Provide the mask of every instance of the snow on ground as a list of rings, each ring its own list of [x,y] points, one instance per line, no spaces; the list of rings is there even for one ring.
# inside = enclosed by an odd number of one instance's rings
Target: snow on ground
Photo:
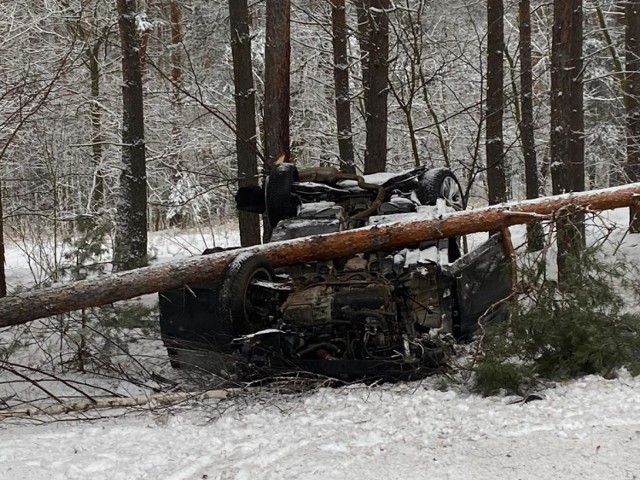
[[[430,378],[421,382],[369,387],[362,385],[317,391],[293,396],[270,393],[248,394],[220,402],[199,403],[168,409],[139,410],[122,415],[123,411],[102,412],[112,418],[95,418],[97,414],[0,420],[0,480],[30,479],[225,479],[338,478],[361,479],[633,479],[640,474],[640,380],[623,372],[617,380],[589,377],[540,391],[541,400],[515,404],[516,397],[483,398],[468,392],[464,384],[442,389],[443,379]],[[197,255],[206,247],[238,245],[237,233],[217,235],[199,232],[160,232],[150,236],[157,263],[185,255]],[[607,213],[602,218],[623,228],[615,231],[608,251],[626,254],[630,261],[638,264],[640,235],[622,237],[628,214],[626,209]],[[27,284],[30,270],[19,250],[8,249],[9,278],[14,284]],[[514,244],[522,243],[525,233],[524,227],[513,227]],[[486,233],[468,237],[469,245],[476,245],[486,238]],[[152,344],[155,356],[163,350],[158,342]],[[592,228],[592,240],[603,230]]]
[[[231,224],[222,224],[209,230],[201,229],[179,230],[166,230],[155,232],[149,232],[149,253],[152,263],[162,263],[180,257],[199,255],[207,248],[236,246],[240,245],[239,233],[236,226]],[[64,262],[62,248],[59,244],[55,256],[53,254],[53,245],[42,242],[38,243],[8,238],[5,247],[6,274],[9,291],[19,285],[28,286],[40,281],[47,275],[46,269],[52,268],[55,261]],[[104,255],[105,260],[110,258],[110,251]]]
[[[544,399],[527,403],[509,404],[512,398],[498,397],[484,398],[461,392],[436,390],[432,381],[391,386],[326,389],[299,396],[266,396],[232,401],[176,411],[132,415],[108,420],[51,423],[38,426],[0,426],[0,478],[5,479],[172,479],[317,479],[336,478],[363,479],[633,479],[640,471],[640,379],[624,376],[615,380],[590,377],[543,391]]]
[[[188,256],[199,255],[207,248],[240,246],[240,240],[239,233],[236,225],[224,224],[210,231],[200,230],[168,230],[149,233],[149,240],[151,256],[157,264],[180,257]]]

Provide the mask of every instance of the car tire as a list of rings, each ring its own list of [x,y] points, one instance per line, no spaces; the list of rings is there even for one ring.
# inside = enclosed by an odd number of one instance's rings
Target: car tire
[[[274,228],[282,220],[297,216],[299,206],[299,202],[296,198],[292,196],[292,184],[298,181],[299,177],[297,168],[293,164],[287,163],[277,164],[268,177],[265,188],[265,204],[267,216],[271,227]]]
[[[466,207],[463,190],[455,174],[450,170],[446,168],[437,168],[426,171],[420,183],[420,186],[416,193],[421,203],[425,205],[436,205],[438,199],[444,199],[448,205],[458,211],[464,210]]]
[[[457,211],[461,211],[466,208],[466,204],[462,188],[455,174],[450,170],[446,168],[437,168],[426,171],[420,183],[420,187],[417,191],[418,199],[425,205],[435,206],[438,199],[444,199],[448,205]],[[461,257],[460,241],[458,237],[449,237],[447,246],[448,260],[451,264]]]
[[[234,259],[226,270],[221,287],[219,305],[220,321],[224,329],[229,332],[235,337],[252,333],[257,327],[251,313],[251,299],[249,293],[249,287],[254,280],[262,280],[271,281],[274,277],[274,272],[268,260],[262,255],[247,252],[241,254]]]

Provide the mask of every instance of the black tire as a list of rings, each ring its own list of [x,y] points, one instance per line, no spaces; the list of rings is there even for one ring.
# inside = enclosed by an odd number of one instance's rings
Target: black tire
[[[466,204],[462,188],[455,174],[450,170],[446,168],[435,168],[425,172],[417,192],[418,199],[425,205],[436,205],[438,199],[444,199],[448,205],[457,211],[461,211],[466,208]],[[461,257],[460,241],[458,237],[449,237],[447,246],[448,260],[451,264]]]
[[[275,227],[279,221],[297,216],[300,201],[292,195],[292,184],[298,181],[299,177],[297,168],[293,164],[287,163],[283,163],[276,166],[269,175],[265,188],[265,202],[267,217],[272,228],[276,228]]]
[[[228,267],[224,277],[220,293],[219,308],[219,320],[225,329],[237,337],[251,333],[259,329],[251,310],[250,284],[255,280],[262,280],[271,281],[274,277],[274,272],[266,257],[249,252],[237,256]]]
[[[448,205],[458,211],[464,210],[466,207],[463,190],[455,174],[450,170],[446,168],[437,168],[426,171],[420,183],[420,186],[416,193],[421,203],[425,205],[436,205],[438,199],[444,199]]]

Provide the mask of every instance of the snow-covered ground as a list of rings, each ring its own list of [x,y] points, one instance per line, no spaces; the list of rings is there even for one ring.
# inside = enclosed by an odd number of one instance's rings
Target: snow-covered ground
[[[542,400],[510,405],[511,398],[498,397],[484,398],[452,390],[439,392],[432,381],[391,386],[326,389],[299,396],[268,395],[170,411],[142,413],[106,420],[52,423],[35,426],[0,426],[0,479],[126,479],[324,479],[328,478],[371,479],[595,479],[634,479],[640,472],[640,379],[623,375],[615,380],[590,377],[541,392]]]
[[[227,400],[194,402],[169,409],[158,407],[134,410],[108,410],[94,413],[0,420],[0,479],[231,479],[330,478],[369,479],[631,479],[640,476],[640,378],[633,378],[623,371],[616,380],[591,377],[550,387],[538,393],[542,399],[524,403],[513,403],[517,397],[481,397],[470,393],[466,384],[435,377],[416,383],[322,389],[298,395],[281,395],[268,391],[245,393]],[[179,256],[197,254],[206,247],[238,244],[237,233],[163,232],[151,235],[152,250],[158,263]],[[606,222],[619,225],[608,248],[636,263],[640,260],[639,235],[623,235],[627,220],[627,210],[606,213]],[[29,284],[30,270],[22,248],[8,248],[9,284]],[[139,352],[161,360],[152,371],[172,375],[159,341],[135,344]],[[6,373],[0,373],[0,414],[8,380]],[[524,238],[524,228],[512,228],[516,244]],[[474,245],[487,235],[470,236],[469,243]],[[129,390],[135,396],[145,391],[142,385]],[[121,392],[124,386],[111,382],[109,389]],[[29,351],[17,352],[23,363]],[[591,239],[600,237],[593,229]]]

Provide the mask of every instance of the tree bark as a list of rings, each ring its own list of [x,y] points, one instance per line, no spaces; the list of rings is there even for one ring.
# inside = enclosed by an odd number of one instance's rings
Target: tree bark
[[[371,0],[354,0],[357,15],[358,27],[358,38],[360,54],[362,85],[363,92],[362,97],[363,101],[362,110],[365,114],[365,121],[368,108],[369,84],[370,80],[369,75],[369,18],[368,13]]]
[[[504,159],[503,124],[504,70],[504,11],[503,0],[487,0],[487,18],[488,22],[487,45],[487,102],[486,125],[486,146],[487,180],[489,203],[491,205],[506,201],[506,181]]]
[[[369,92],[367,98],[365,167],[365,174],[384,172],[386,167],[388,112],[387,100],[388,92],[388,64],[389,42],[389,23],[388,12],[390,8],[390,0],[371,0],[371,6],[369,10],[369,61],[368,65],[369,75]]]
[[[238,168],[238,183],[240,187],[258,185],[258,178],[255,106],[255,93],[251,52],[251,38],[249,26],[249,14],[247,0],[229,0],[229,6],[235,94],[236,120],[236,149]],[[261,244],[259,215],[252,212],[238,211],[241,246],[248,246]]]
[[[117,0],[118,19],[122,52],[123,98],[122,155],[120,181],[120,189],[117,201],[117,214],[114,247],[113,267],[115,271],[137,268],[147,264],[147,195],[144,126],[142,71],[138,37],[135,20],[136,8],[135,0]]]
[[[625,104],[627,119],[627,157],[625,165],[625,172],[630,182],[640,182],[640,0],[630,0],[626,3],[625,16],[626,74]],[[640,212],[632,208],[630,212],[631,233],[640,233]]]
[[[584,155],[585,150],[584,133],[584,95],[583,72],[584,64],[582,56],[583,52],[583,11],[582,0],[572,0],[574,7],[572,14],[570,44],[570,57],[573,63],[573,68],[570,72],[571,78],[570,113],[570,124],[571,130],[569,155],[572,192],[585,191],[585,178]],[[584,226],[582,235],[584,241]]]
[[[5,256],[4,233],[3,203],[2,190],[2,182],[0,178],[0,298],[6,297],[7,291],[6,281],[5,266]]]
[[[584,123],[583,119],[582,54],[582,0],[555,0],[551,68],[551,167],[553,194],[559,194],[584,190],[584,141],[583,137]],[[560,282],[564,278],[568,257],[578,257],[584,246],[584,226],[583,217],[579,214],[564,218],[557,223],[558,247],[557,262]]]
[[[289,117],[290,113],[290,0],[266,0],[265,79],[264,118],[265,154],[266,161],[265,172],[269,172],[275,160],[284,155],[285,161],[290,161]]]
[[[104,207],[105,186],[104,173],[102,169],[103,151],[102,118],[100,102],[100,66],[98,56],[103,43],[101,39],[92,44],[87,47],[87,52],[91,84],[91,97],[92,101],[90,105],[92,159],[94,168],[94,184],[92,194],[92,202],[91,211],[100,212]]]
[[[183,67],[182,62],[182,50],[183,46],[182,29],[182,13],[178,1],[172,0],[169,6],[170,12],[171,30],[171,70],[172,96],[171,100],[173,117],[172,122],[172,139],[173,147],[172,158],[176,167],[177,167],[180,161],[180,152],[182,148],[182,130],[181,126],[182,114]]]
[[[538,199],[540,182],[535,148],[533,102],[532,56],[531,33],[531,9],[530,0],[520,0],[519,7],[520,53],[520,62],[521,66],[520,79],[521,120],[519,126],[525,169],[526,199]],[[529,251],[537,251],[543,249],[543,231],[539,222],[532,222],[527,225],[527,247]]]
[[[569,207],[576,209],[602,210],[625,207],[640,203],[640,182],[602,190],[562,195],[493,206],[420,220],[410,220],[268,244],[175,261],[66,285],[28,292],[0,299],[0,327],[19,324],[73,310],[106,304],[155,292],[181,287],[186,284],[211,281],[222,276],[229,263],[241,252],[257,252],[267,257],[274,268],[350,256],[360,253],[416,245],[420,242],[484,231],[496,231],[507,226],[519,224],[549,216]]]
[[[334,70],[335,96],[337,131],[340,156],[340,168],[342,172],[355,174],[354,152],[351,117],[351,103],[349,85],[349,62],[347,49],[348,33],[346,18],[346,9],[345,0],[332,0],[332,23]]]

